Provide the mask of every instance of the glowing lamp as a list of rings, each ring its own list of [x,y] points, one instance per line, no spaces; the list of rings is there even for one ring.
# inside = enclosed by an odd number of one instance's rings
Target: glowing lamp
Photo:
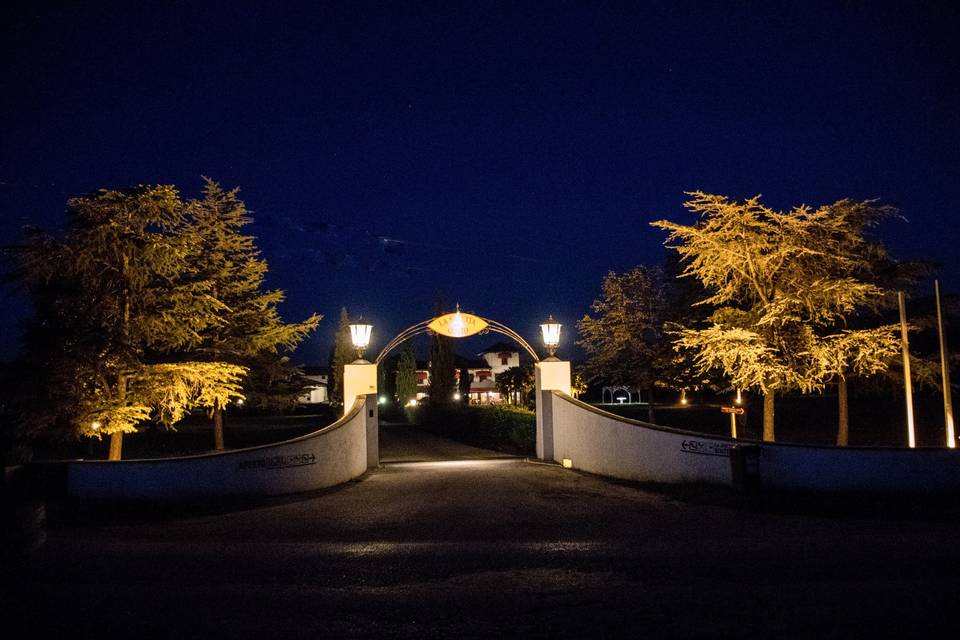
[[[562,467],[566,469],[571,469],[573,468],[573,464],[571,459],[567,458],[563,458],[562,461]]]
[[[681,390],[681,396],[679,401],[681,405],[686,405],[688,404],[688,400],[686,396],[686,390],[685,388]]]
[[[461,398],[461,394],[458,392],[457,392],[453,394],[453,399],[456,400],[460,400]]]
[[[363,353],[369,344],[372,330],[372,325],[368,324],[361,324],[350,324],[351,340],[353,345],[357,350],[359,360],[363,360]]]
[[[92,430],[96,431],[100,429],[101,425],[102,424],[98,421],[92,421],[91,426]]]
[[[737,405],[741,405],[743,401],[742,397],[742,393],[740,388],[737,388],[736,393],[735,404]]]
[[[562,325],[554,320],[551,314],[546,322],[540,325],[544,343],[551,358],[555,357],[555,353],[560,341],[560,334]]]
[[[452,336],[457,337],[464,337],[466,330],[466,323],[464,318],[460,311],[458,304],[455,312],[450,322],[450,331]]]

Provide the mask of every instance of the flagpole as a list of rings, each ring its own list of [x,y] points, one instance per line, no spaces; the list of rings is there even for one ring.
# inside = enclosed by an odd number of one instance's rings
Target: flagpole
[[[941,369],[945,418],[946,438],[946,446],[951,449],[956,447],[954,423],[952,405],[948,358],[946,340],[943,325],[940,294],[939,282],[935,279],[935,292],[940,349]]]
[[[908,445],[911,449],[916,447],[914,424],[914,416],[913,409],[908,340],[904,296],[903,291],[898,291],[898,299],[901,329],[901,343],[903,359],[903,369],[905,388],[907,422],[908,440]]]

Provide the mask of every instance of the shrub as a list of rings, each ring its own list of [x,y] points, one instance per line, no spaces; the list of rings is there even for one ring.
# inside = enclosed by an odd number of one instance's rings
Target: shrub
[[[425,429],[442,436],[472,445],[520,455],[533,455],[535,451],[535,413],[526,409],[506,405],[437,407],[426,405],[415,408],[412,416],[414,422]]]

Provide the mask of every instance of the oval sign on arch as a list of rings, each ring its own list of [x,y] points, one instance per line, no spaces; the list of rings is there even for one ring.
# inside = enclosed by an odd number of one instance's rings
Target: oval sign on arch
[[[444,314],[433,319],[427,326],[431,331],[448,337],[459,338],[474,335],[481,332],[488,327],[487,321],[478,316],[458,311],[452,313]]]

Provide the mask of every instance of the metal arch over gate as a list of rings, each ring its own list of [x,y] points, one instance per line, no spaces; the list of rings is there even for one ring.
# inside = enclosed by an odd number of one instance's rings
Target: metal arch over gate
[[[455,312],[426,320],[409,327],[397,335],[387,344],[376,358],[375,363],[379,365],[391,351],[405,341],[413,337],[430,332],[438,333],[457,338],[483,334],[492,331],[506,336],[514,340],[529,353],[535,362],[540,362],[540,358],[531,346],[514,330],[499,322],[478,316],[461,312],[458,306]]]

